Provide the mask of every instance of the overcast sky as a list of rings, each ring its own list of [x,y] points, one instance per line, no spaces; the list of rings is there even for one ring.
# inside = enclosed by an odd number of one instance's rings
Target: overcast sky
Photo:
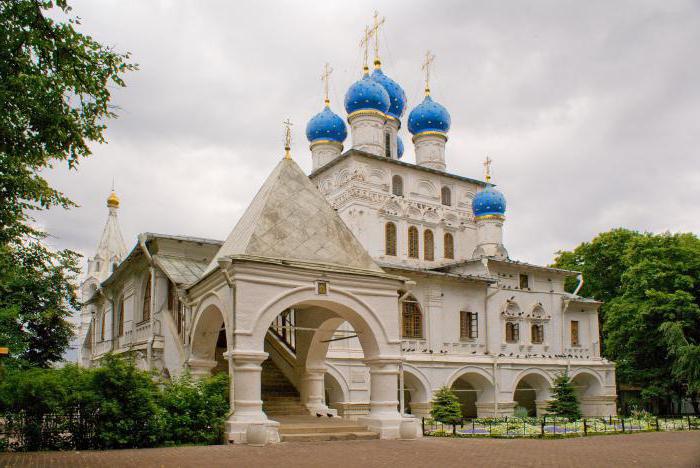
[[[376,7],[387,19],[381,46],[384,71],[406,89],[410,109],[422,100],[423,76],[419,67],[427,48],[436,55],[432,84],[433,97],[447,107],[453,119],[446,155],[449,172],[482,179],[484,155],[492,157],[494,179],[508,200],[504,238],[512,258],[539,263],[551,263],[555,250],[571,248],[600,232],[619,226],[646,231],[700,231],[700,1],[535,1],[257,2],[160,0],[73,0],[74,11],[83,21],[82,30],[118,50],[131,52],[141,70],[127,75],[127,88],[114,90],[113,100],[121,116],[109,124],[108,145],[94,146],[94,155],[81,163],[77,172],[57,167],[47,177],[81,206],[70,211],[55,209],[37,218],[54,237],[51,244],[92,256],[108,212],[104,204],[114,177],[121,202],[120,223],[130,249],[138,233],[146,231],[224,239],[282,154],[282,121],[289,116],[295,122],[293,156],[308,173],[312,162],[303,130],[309,118],[322,109],[321,70],[326,61],[334,67],[331,85],[331,108],[344,117],[343,92],[362,74],[359,40]],[[406,126],[400,131],[407,148],[403,159],[415,162]]]

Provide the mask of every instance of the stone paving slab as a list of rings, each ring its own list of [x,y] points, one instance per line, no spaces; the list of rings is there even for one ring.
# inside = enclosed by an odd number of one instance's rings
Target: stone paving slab
[[[56,452],[14,454],[0,454],[0,467],[204,467],[256,467],[265,466],[304,467],[329,466],[333,468],[348,467],[444,467],[459,466],[510,467],[514,466],[573,467],[700,467],[700,431],[687,432],[630,434],[554,440],[521,439],[515,440],[493,439],[473,439],[425,438],[414,441],[363,441],[284,443],[263,447],[233,446],[184,447],[111,451]]]

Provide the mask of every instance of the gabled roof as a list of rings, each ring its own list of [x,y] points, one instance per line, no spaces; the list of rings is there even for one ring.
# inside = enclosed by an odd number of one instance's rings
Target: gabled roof
[[[421,166],[396,159],[389,158],[369,153],[355,149],[351,149],[312,172],[308,178],[313,178],[329,169],[344,160],[349,156],[358,156],[381,161],[398,166],[414,169],[425,172],[436,174],[445,177],[467,182],[484,187],[489,186],[494,186],[494,184],[475,179],[454,174],[427,167]]]
[[[215,270],[219,259],[237,255],[243,255],[331,264],[377,272],[383,272],[308,177],[292,159],[282,159],[266,180],[208,267],[207,272]]]
[[[580,272],[552,267],[537,265],[510,259],[499,259],[491,257],[485,257],[489,263],[496,263],[535,270],[543,271],[560,274],[567,276],[575,276],[581,273]],[[479,263],[483,260],[480,258],[474,258],[476,259],[462,260],[444,264],[435,268],[435,270],[442,271],[446,271],[459,266],[467,264]]]

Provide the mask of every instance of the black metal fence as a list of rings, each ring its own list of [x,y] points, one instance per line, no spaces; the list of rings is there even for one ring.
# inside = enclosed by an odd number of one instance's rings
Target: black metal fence
[[[515,438],[529,437],[535,438],[581,436],[621,433],[663,431],[700,430],[700,417],[696,416],[672,417],[674,418],[660,417],[637,418],[612,416],[596,418],[587,418],[574,421],[553,416],[545,416],[536,418],[523,418],[515,417],[462,419],[453,424],[446,424],[422,417],[422,424],[423,434],[427,436],[448,437],[492,437]]]
[[[85,449],[93,447],[96,433],[94,423],[94,417],[84,417],[78,412],[71,414],[50,414],[34,415],[24,412],[14,412],[12,413],[0,414],[0,451],[13,450],[29,450],[33,451],[44,450],[54,450]]]

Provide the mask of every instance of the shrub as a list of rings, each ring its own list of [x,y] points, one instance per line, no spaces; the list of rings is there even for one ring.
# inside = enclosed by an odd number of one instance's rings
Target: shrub
[[[455,424],[461,420],[462,416],[461,406],[457,397],[453,391],[447,387],[442,387],[437,392],[433,401],[431,415],[434,420],[447,424]]]
[[[59,369],[7,370],[0,381],[0,420],[4,425],[5,439],[0,438],[0,449],[28,450],[97,449],[155,446],[159,444],[214,443],[221,441],[224,419],[228,412],[228,376],[224,374],[196,382],[188,376],[158,386],[151,373],[139,370],[132,361],[108,354],[98,368],[87,369],[72,365]]]
[[[514,413],[514,417],[519,418],[527,418],[528,416],[528,412],[527,408],[520,406],[519,406],[515,408]]]
[[[188,373],[181,377],[165,384],[162,393],[161,404],[163,411],[165,444],[212,444],[220,442],[223,437],[224,422],[229,410],[228,392],[229,388],[229,380],[227,374],[220,374],[201,380],[194,380]]]

